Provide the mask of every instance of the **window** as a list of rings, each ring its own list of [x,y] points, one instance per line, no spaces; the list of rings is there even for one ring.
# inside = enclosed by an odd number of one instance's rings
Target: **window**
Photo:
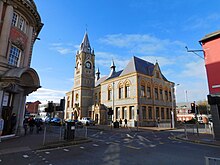
[[[151,89],[148,85],[147,90],[147,98],[151,98]]]
[[[169,119],[170,119],[170,112],[168,107],[166,110],[166,118]]]
[[[17,26],[18,18],[18,14],[17,13],[13,13],[12,24],[13,26]]]
[[[164,90],[160,89],[160,100],[163,100],[163,91]]]
[[[123,86],[120,86],[119,89],[119,98],[120,100],[123,96]]]
[[[145,85],[141,85],[141,97],[145,97],[146,93],[145,92]]]
[[[15,46],[13,45],[12,44],[9,56],[9,59],[8,64],[15,66],[17,66],[17,68],[20,64],[19,65],[21,56],[21,50]]]
[[[172,102],[172,98],[170,90],[169,93],[169,101]]]
[[[128,108],[124,107],[122,109],[122,117],[123,119],[127,119],[127,109]]]
[[[14,12],[13,14],[12,21],[12,25],[16,27],[25,32],[26,28],[25,30],[26,26],[25,28],[26,23],[25,19],[20,15],[19,14]]]
[[[112,90],[110,89],[108,89],[108,100],[112,100]]]
[[[142,118],[145,119],[146,119],[146,107],[144,106],[142,106]]]
[[[120,119],[120,107],[116,107],[116,118],[119,119]]]
[[[129,98],[130,96],[130,86],[128,85],[126,85],[125,90],[125,98]]]
[[[148,107],[148,119],[153,119],[152,114],[152,107]]]
[[[80,101],[79,100],[79,94],[76,94],[75,99],[76,102]]]
[[[156,119],[160,118],[159,111],[159,107],[156,107]]]
[[[158,100],[158,88],[155,88],[154,92],[155,90],[155,100]]]
[[[164,108],[161,108],[161,119],[165,119],[164,112]]]
[[[134,119],[134,106],[130,106],[129,109],[129,117],[130,119]]]
[[[165,100],[168,101],[168,91],[165,91]]]

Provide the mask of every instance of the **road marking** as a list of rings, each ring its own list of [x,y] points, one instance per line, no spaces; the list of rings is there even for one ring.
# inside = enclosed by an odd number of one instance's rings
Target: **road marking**
[[[66,152],[70,151],[67,149],[66,149],[62,149]]]
[[[28,158],[30,156],[26,155],[23,155],[23,158]]]
[[[149,147],[154,148],[152,147],[156,147],[156,145],[150,144]]]
[[[94,147],[98,147],[100,145],[94,144],[93,145]]]
[[[84,149],[86,147],[81,147],[79,148]]]
[[[135,147],[130,145],[126,145],[124,146],[129,148],[138,150],[142,148]]]
[[[50,152],[45,152],[45,154],[50,154]]]

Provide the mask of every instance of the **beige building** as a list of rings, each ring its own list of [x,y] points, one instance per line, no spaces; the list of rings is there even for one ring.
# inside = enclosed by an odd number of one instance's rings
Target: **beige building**
[[[33,46],[42,27],[41,19],[35,4],[33,0],[0,0],[0,115],[4,120],[4,126],[3,135],[11,134],[13,133],[18,134],[22,132],[23,126],[23,120],[25,109],[26,96],[36,90],[40,87],[40,82],[39,77],[36,71],[32,68],[30,68],[32,53]],[[16,125],[12,126],[11,117],[12,113],[15,113],[17,117]]]
[[[158,122],[163,123],[170,127],[172,119],[174,120],[176,114],[171,115],[176,106],[174,94],[174,83],[167,80],[161,71],[158,63],[153,64],[137,57],[133,57],[122,71],[116,71],[116,67],[113,61],[112,62],[109,76],[102,77],[100,78],[99,68],[95,74],[95,58],[94,51],[91,49],[87,33],[86,33],[82,42],[79,50],[76,55],[76,64],[74,78],[74,86],[72,90],[66,94],[66,98],[65,119],[79,119],[87,116],[91,117],[99,124],[107,124],[111,121],[116,121],[127,119],[128,121],[128,125],[132,127],[138,124],[140,126],[156,126]],[[113,115],[107,115],[112,112],[113,112]]]

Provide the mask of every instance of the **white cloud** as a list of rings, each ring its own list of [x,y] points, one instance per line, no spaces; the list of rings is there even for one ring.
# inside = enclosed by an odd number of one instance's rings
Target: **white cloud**
[[[171,49],[169,48],[172,48],[172,51],[177,51],[181,47],[183,48],[186,44],[182,42],[178,41],[171,41],[168,39],[161,39],[151,35],[147,34],[142,34],[144,35],[138,34],[113,34],[111,35],[107,35],[103,38],[99,39],[100,42],[107,45],[114,46],[120,48],[125,48],[130,50],[133,52],[141,54],[148,54],[165,53],[170,52]]]
[[[182,75],[180,76],[186,78],[190,77],[202,79],[206,79],[206,73],[205,68],[204,61],[200,60],[196,62],[192,62],[185,64],[185,71],[184,69],[180,75]]]
[[[74,45],[70,43],[65,43],[67,44],[61,43],[51,43],[50,45],[50,49],[53,50],[54,50],[63,55],[66,54],[73,54],[75,52],[74,48],[76,48],[76,45]]]
[[[65,97],[65,95],[67,91],[52,90],[52,89],[41,88],[39,89],[35,92],[34,92],[27,97],[27,101],[35,101],[39,100],[40,102],[45,103],[49,101],[57,102],[59,103],[61,98]]]

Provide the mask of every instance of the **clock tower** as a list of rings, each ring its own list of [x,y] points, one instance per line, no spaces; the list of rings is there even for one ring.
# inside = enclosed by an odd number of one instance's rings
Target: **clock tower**
[[[95,81],[95,59],[94,50],[91,49],[89,41],[87,31],[84,36],[83,40],[78,51],[77,50],[74,78],[74,87],[73,89],[74,93],[74,97],[73,95],[75,106],[75,111],[77,108],[77,113],[73,113],[78,117],[74,116],[74,118],[80,117],[78,118],[90,116],[88,108],[93,104],[93,93]]]

